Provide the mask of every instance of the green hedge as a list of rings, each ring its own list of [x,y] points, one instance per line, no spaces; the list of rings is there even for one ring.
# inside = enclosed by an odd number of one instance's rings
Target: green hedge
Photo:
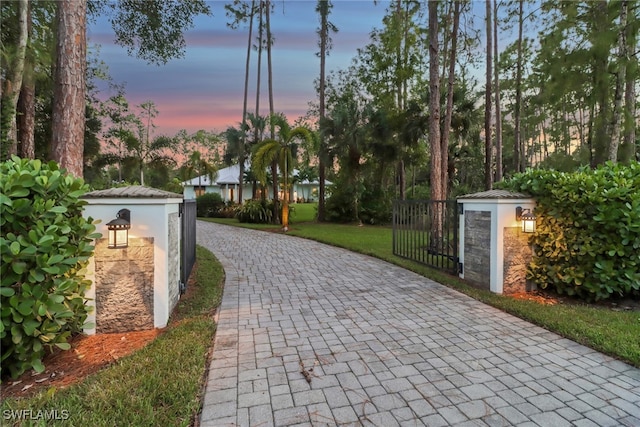
[[[13,378],[32,368],[39,372],[45,370],[42,361],[46,347],[56,346],[62,349],[69,349],[68,339],[72,333],[81,331],[88,314],[84,294],[91,282],[84,279],[85,268],[93,252],[92,239],[98,237],[91,219],[84,219],[82,212],[85,201],[79,199],[88,189],[84,181],[65,174],[54,162],[44,164],[38,160],[28,160],[14,157],[0,165],[0,251],[2,259],[0,296],[2,321],[0,325],[2,376],[10,372]]]
[[[204,193],[196,198],[197,217],[217,217],[218,212],[222,210],[225,206],[225,203],[222,198],[220,194],[216,193]]]
[[[534,256],[527,277],[543,288],[551,287],[561,294],[576,295],[587,300],[602,300],[613,296],[634,297],[640,296],[640,163],[633,162],[629,165],[608,163],[594,170],[582,168],[572,174],[546,170],[532,170],[516,175],[504,183],[504,187],[530,194],[536,199],[537,229],[532,239],[534,246]]]

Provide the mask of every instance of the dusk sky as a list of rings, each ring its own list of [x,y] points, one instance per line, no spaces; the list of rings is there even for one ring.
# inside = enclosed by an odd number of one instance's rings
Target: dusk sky
[[[105,17],[89,25],[88,34],[89,44],[100,44],[100,59],[106,63],[113,81],[118,84],[125,84],[126,97],[132,107],[148,100],[154,101],[159,114],[155,121],[155,135],[174,136],[181,128],[191,133],[201,129],[209,131],[223,131],[229,126],[236,126],[241,121],[248,26],[231,31],[226,25],[229,19],[225,14],[223,1],[210,2],[213,16],[197,18],[195,27],[186,34],[187,47],[184,58],[174,59],[162,66],[149,65],[143,60],[128,56],[125,48],[115,45],[113,32]],[[277,1],[271,19],[275,43],[272,49],[274,82],[274,102],[276,111],[285,113],[291,122],[308,111],[308,103],[317,99],[312,81],[319,76],[318,39],[316,32],[320,19],[315,11],[316,1]],[[338,34],[332,34],[333,47],[327,60],[327,71],[347,68],[358,49],[369,43],[369,34],[374,27],[381,28],[387,2],[359,1],[334,0],[330,19],[339,29]],[[268,114],[266,52],[263,56],[263,76],[260,114]],[[255,108],[256,55],[253,53],[249,93],[249,112]],[[102,99],[114,94],[105,89],[101,94]]]

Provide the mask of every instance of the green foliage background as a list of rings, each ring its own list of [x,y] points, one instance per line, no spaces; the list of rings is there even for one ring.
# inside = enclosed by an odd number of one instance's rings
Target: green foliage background
[[[46,347],[55,346],[66,350],[71,346],[66,342],[72,333],[81,331],[88,314],[84,295],[91,283],[84,278],[86,264],[93,253],[92,239],[99,237],[91,220],[82,216],[83,206],[87,203],[79,198],[89,189],[84,181],[68,175],[53,162],[48,163],[14,157],[0,165],[0,220],[1,288],[1,312],[0,335],[2,346],[2,375],[6,375],[6,368],[14,378],[32,368],[39,372],[45,370],[42,361]]]
[[[532,239],[534,246],[534,256],[528,272],[529,278],[542,288],[552,287],[561,294],[576,295],[588,300],[600,300],[615,296],[640,296],[640,163],[632,162],[628,165],[608,163],[593,170],[585,167],[571,173],[542,170],[532,170],[516,175],[504,184],[511,189],[530,194],[536,199],[537,229]]]

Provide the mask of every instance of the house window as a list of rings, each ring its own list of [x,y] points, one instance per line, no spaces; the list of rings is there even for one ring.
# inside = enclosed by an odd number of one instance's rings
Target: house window
[[[194,186],[195,194],[197,198],[205,193],[205,187],[203,186]]]

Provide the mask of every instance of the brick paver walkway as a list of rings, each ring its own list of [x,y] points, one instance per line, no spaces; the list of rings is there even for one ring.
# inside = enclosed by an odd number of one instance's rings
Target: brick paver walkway
[[[198,243],[212,251],[225,267],[226,279],[201,420],[201,426],[446,426],[640,426],[640,370],[618,361],[486,305],[421,276],[379,260],[299,238],[199,222],[197,227]]]

